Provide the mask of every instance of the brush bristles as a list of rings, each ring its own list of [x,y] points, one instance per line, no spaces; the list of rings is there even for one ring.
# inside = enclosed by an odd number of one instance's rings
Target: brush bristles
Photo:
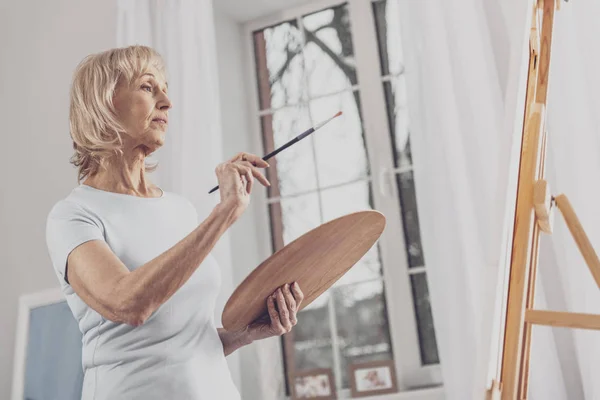
[[[340,111],[337,113],[332,117],[327,120],[320,123],[315,126],[314,125],[314,130],[317,130],[324,126],[326,124],[334,119],[339,116],[342,115],[342,112]]]

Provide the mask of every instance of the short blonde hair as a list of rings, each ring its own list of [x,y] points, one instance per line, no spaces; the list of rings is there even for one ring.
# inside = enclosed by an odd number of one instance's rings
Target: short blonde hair
[[[117,48],[87,56],[77,67],[74,74],[70,95],[70,132],[73,142],[74,154],[70,160],[78,169],[78,182],[96,173],[108,157],[115,155],[122,155],[122,137],[123,129],[117,120],[113,99],[117,85],[121,81],[130,84],[153,67],[166,78],[166,70],[162,57],[154,49],[144,46],[130,46],[123,48]]]

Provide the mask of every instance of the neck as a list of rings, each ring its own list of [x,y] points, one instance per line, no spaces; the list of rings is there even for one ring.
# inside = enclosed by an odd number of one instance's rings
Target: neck
[[[160,196],[160,190],[147,179],[145,168],[145,162],[146,154],[141,150],[126,152],[121,156],[114,156],[104,161],[103,166],[99,169],[97,173],[89,177],[85,180],[85,184],[101,190],[142,197],[156,197]]]

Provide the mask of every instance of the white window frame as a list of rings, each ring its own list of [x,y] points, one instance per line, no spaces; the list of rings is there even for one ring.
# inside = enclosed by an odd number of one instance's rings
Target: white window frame
[[[253,36],[255,31],[344,3],[348,4],[358,80],[358,87],[361,98],[361,106],[367,151],[372,175],[364,180],[373,182],[372,188],[374,207],[388,218],[386,229],[379,242],[383,266],[383,278],[392,346],[400,393],[373,397],[378,400],[421,399],[443,399],[443,391],[440,364],[422,366],[417,327],[409,275],[425,271],[426,267],[409,268],[405,244],[398,188],[395,182],[395,175],[413,168],[395,169],[383,82],[387,80],[381,76],[379,51],[372,5],[376,0],[316,0],[263,17],[257,18],[242,25],[242,29],[250,106],[250,133],[257,148],[262,149],[262,129],[259,117],[269,112],[260,111]],[[265,226],[270,226],[266,209],[269,200],[261,196],[256,198],[255,206],[264,210],[257,210]],[[258,231],[262,244],[271,243],[271,229]],[[350,398],[349,390],[338,391],[339,398]],[[405,44],[404,54],[410,51]]]

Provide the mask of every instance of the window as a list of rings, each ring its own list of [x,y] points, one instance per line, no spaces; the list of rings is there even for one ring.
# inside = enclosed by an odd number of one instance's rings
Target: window
[[[338,393],[346,397],[350,386],[349,368],[352,364],[380,360],[393,360],[402,390],[440,385],[439,361],[427,286],[425,258],[421,244],[409,135],[410,127],[402,53],[398,0],[350,0],[346,2],[324,0],[315,5],[300,7],[273,18],[252,22],[247,29],[251,36],[257,95],[255,114],[260,121],[262,142],[266,154],[303,131],[342,110],[343,116],[269,161],[268,177],[272,184],[268,191],[267,205],[270,217],[272,248],[276,251],[306,232],[326,222],[354,211],[376,208],[387,216],[386,231],[377,245],[326,293],[299,313],[299,324],[283,340],[288,385],[292,383],[294,374],[317,368],[332,369]]]

